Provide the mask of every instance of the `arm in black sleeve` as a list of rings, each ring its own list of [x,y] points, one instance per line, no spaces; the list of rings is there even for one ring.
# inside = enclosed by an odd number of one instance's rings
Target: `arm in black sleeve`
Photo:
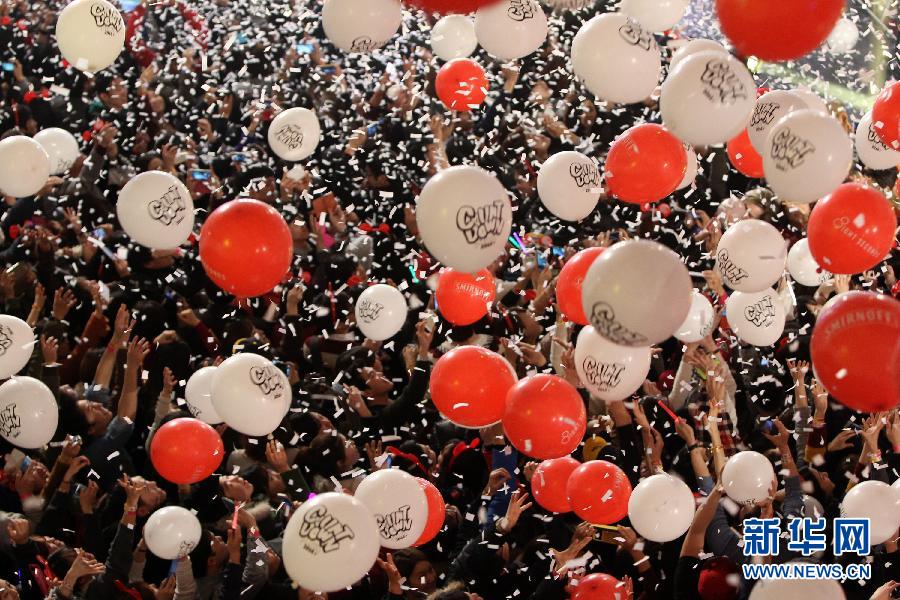
[[[416,414],[415,406],[423,400],[428,387],[430,376],[431,362],[419,360],[413,369],[411,379],[397,400],[388,405],[379,415],[380,424],[386,428],[398,426],[410,421]]]

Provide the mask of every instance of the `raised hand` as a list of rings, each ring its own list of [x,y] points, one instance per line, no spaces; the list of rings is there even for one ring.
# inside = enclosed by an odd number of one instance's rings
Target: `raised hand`
[[[69,289],[57,288],[54,294],[52,309],[52,317],[56,320],[64,320],[68,313],[77,303],[74,293]]]

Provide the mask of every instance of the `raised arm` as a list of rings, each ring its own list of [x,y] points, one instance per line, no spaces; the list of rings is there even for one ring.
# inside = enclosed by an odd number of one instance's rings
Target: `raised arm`
[[[134,338],[129,342],[124,382],[117,410],[117,416],[134,421],[137,409],[138,381],[144,359],[150,351],[150,344],[144,338]]]

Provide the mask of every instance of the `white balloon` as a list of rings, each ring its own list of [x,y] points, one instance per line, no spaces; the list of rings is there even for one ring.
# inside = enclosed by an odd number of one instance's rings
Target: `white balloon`
[[[213,366],[208,366],[195,371],[188,380],[185,389],[185,399],[189,410],[194,417],[208,424],[213,425],[222,423],[223,419],[217,412],[212,401],[212,383],[217,367]]]
[[[0,315],[0,379],[6,379],[20,372],[28,363],[31,357],[35,342],[35,337],[32,328],[24,321],[11,315]]]
[[[129,180],[119,193],[116,210],[119,221],[126,233],[137,243],[152,249],[169,249],[176,248],[182,244],[190,237],[195,223],[194,206],[191,194],[182,182],[171,174],[161,171],[147,171]]]
[[[640,23],[643,28],[656,33],[660,33],[673,27],[680,21],[689,4],[687,0],[622,0],[619,11],[630,16]]]
[[[648,540],[663,543],[677,539],[689,529],[693,519],[696,505],[693,494],[688,486],[680,479],[664,473],[660,473],[642,480],[633,490],[628,503],[628,515],[632,526],[638,534]]]
[[[179,559],[186,556],[196,548],[202,536],[201,524],[195,515],[187,509],[179,506],[166,506],[152,513],[144,527],[143,536],[149,550],[158,557],[167,560]]]
[[[540,48],[547,39],[548,25],[546,14],[536,0],[501,0],[478,9],[475,14],[475,30],[478,42],[488,54],[505,61],[519,59],[531,54]]]
[[[707,336],[711,331],[714,324],[715,316],[715,311],[709,300],[701,293],[695,289],[692,293],[692,300],[690,309],[688,315],[682,324],[674,334],[675,338],[684,343],[694,343],[698,342]]]
[[[872,546],[879,545],[892,538],[894,534],[900,526],[900,494],[887,483],[880,481],[870,480],[857,484],[845,494],[841,507],[841,516],[847,518],[866,518],[870,520],[870,542]]]
[[[465,272],[474,273],[486,267],[502,254],[511,230],[512,212],[507,193],[495,175],[476,166],[455,166],[441,171],[426,183],[417,200],[416,217],[421,236],[429,252],[444,265]]]
[[[662,69],[660,51],[652,33],[642,28],[637,22],[622,14],[609,13],[596,16],[583,25],[573,40],[571,54],[573,72],[599,100],[624,104],[640,102],[650,97],[658,84]]]
[[[58,423],[58,406],[51,390],[40,380],[29,377],[14,376],[0,386],[0,433],[5,440],[17,447],[28,449],[41,448],[51,441],[56,431]]]
[[[61,54],[76,69],[93,73],[103,70],[112,65],[124,48],[126,31],[124,20],[116,7],[105,0],[74,0],[60,12],[56,27],[57,42]]]
[[[771,463],[764,455],[754,451],[742,451],[729,458],[723,467],[721,479],[726,493],[732,500],[740,504],[749,505],[768,498],[771,485],[775,478],[775,473]]]
[[[748,600],[783,600],[789,598],[813,598],[817,600],[845,600],[846,596],[839,582],[835,580],[819,579],[761,579],[754,585]],[[804,565],[811,564],[800,561],[793,561],[787,564],[800,564]]]
[[[766,222],[754,219],[743,219],[728,227],[718,244],[716,256],[716,269],[722,277],[724,284],[734,290],[744,292],[760,292],[770,287],[780,279],[784,271],[787,252],[787,243],[777,228]]]
[[[266,358],[256,354],[240,353],[228,358],[217,368],[212,380],[211,394],[213,406],[218,414],[228,426],[241,433],[256,437],[268,435],[276,429],[290,408],[291,402],[291,388],[287,376]]]
[[[726,314],[729,326],[741,340],[755,346],[769,346],[775,343],[781,336],[784,330],[786,319],[785,308],[776,291],[772,289],[753,293],[745,292],[733,292],[726,301]]]
[[[821,285],[825,283],[831,278],[831,273],[820,267],[810,252],[807,238],[803,238],[794,244],[788,253],[787,262],[787,269],[794,280],[801,285],[813,287]]]
[[[835,54],[844,54],[852,51],[855,47],[859,38],[859,31],[856,25],[851,19],[845,17],[838,20],[833,29],[826,40],[826,45],[829,51]]]
[[[563,220],[570,221],[580,221],[589,215],[595,208],[603,191],[599,167],[591,158],[579,152],[571,151],[564,151],[553,155],[542,165],[538,173],[537,188],[540,199],[546,208],[553,214]]]
[[[698,171],[698,160],[697,155],[693,148],[690,145],[684,144],[687,162],[685,174],[677,189],[680,190],[693,184],[696,178]]]
[[[382,548],[400,549],[412,546],[420,538],[428,519],[428,508],[425,493],[415,477],[398,469],[381,469],[365,477],[354,493],[354,497],[365,505],[375,518]]]
[[[794,111],[781,119],[773,126],[767,139],[765,150],[762,154],[765,176],[772,190],[781,200],[809,204],[832,192],[848,177],[853,161],[853,144],[838,120],[810,109]]]
[[[295,107],[279,113],[272,121],[269,127],[267,138],[271,149],[279,157],[287,161],[299,161],[305,159],[313,153],[319,144],[321,133],[320,123],[315,112],[305,108]]]
[[[476,49],[478,45],[474,22],[471,18],[461,15],[448,15],[441,18],[432,28],[430,42],[434,54],[443,60],[448,61],[457,58],[465,58],[471,55]]]
[[[692,286],[688,270],[675,252],[659,243],[646,240],[631,240],[614,244],[593,262],[585,277],[582,293],[583,308],[590,322],[600,335],[616,344],[634,347],[646,347],[662,342],[671,336],[685,320],[691,305]]]
[[[376,341],[381,341],[389,339],[402,329],[407,317],[408,311],[406,300],[401,292],[394,286],[383,284],[376,284],[365,289],[360,295],[355,304],[355,315],[357,325],[362,333],[369,339]]]
[[[828,115],[830,112],[826,104],[817,94],[806,88],[796,88],[789,91],[801,97],[807,105],[808,108],[822,114]]]
[[[353,585],[365,575],[375,562],[379,552],[380,540],[375,518],[361,501],[352,496],[332,492],[321,494],[306,502],[291,516],[283,535],[283,560],[286,571],[295,582],[307,590],[323,592],[334,592]]]
[[[875,170],[885,170],[900,167],[900,152],[889,147],[883,142],[872,125],[872,114],[870,110],[863,116],[858,125],[855,134],[855,148],[859,159],[867,168]]]
[[[794,111],[808,108],[807,103],[798,95],[792,91],[774,90],[764,94],[757,99],[754,111],[747,128],[749,139],[754,148],[759,154],[765,150],[765,143],[771,129],[781,118]]]
[[[38,132],[33,139],[41,145],[50,158],[51,170],[51,175],[61,175],[67,172],[78,157],[80,153],[79,145],[75,137],[69,132],[60,128],[48,128]]]
[[[399,0],[327,0],[322,9],[322,23],[326,37],[337,47],[347,52],[368,53],[384,45],[398,32],[402,21],[402,8]]]
[[[18,198],[35,195],[46,184],[51,172],[51,163],[49,155],[38,142],[26,136],[18,135],[6,138],[0,141],[0,194],[6,195]]]
[[[725,143],[737,135],[747,126],[756,102],[756,85],[751,74],[743,64],[732,56],[715,51],[704,51],[693,54],[681,61],[675,69],[671,71],[661,87],[659,104],[663,123],[670,131],[685,142],[695,146]]]
[[[691,40],[677,49],[670,60],[669,72],[671,72],[684,60],[689,57],[700,52],[712,51],[727,55],[729,54],[727,50],[720,43],[707,39],[698,38],[698,39]]]
[[[615,344],[600,336],[592,326],[584,327],[578,337],[574,356],[577,372],[580,380],[590,391],[593,395],[608,402],[624,400],[640,388],[649,372],[652,355],[650,347],[628,347]]]

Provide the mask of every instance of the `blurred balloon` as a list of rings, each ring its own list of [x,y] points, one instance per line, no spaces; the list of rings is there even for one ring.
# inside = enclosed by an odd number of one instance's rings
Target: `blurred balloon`
[[[558,458],[572,453],[580,444],[586,429],[586,411],[584,402],[576,389],[566,381],[554,375],[536,374],[519,381],[508,391],[503,419],[503,430],[510,443],[523,454],[539,460]]]
[[[710,51],[718,52],[722,54],[728,55],[728,51],[719,43],[712,40],[699,38],[689,41],[677,49],[670,60],[669,72],[674,71],[679,64],[688,57],[701,52]]]
[[[479,8],[475,15],[475,30],[479,44],[489,54],[503,61],[515,60],[529,55],[538,50],[544,43],[547,37],[548,29],[547,18],[543,10],[536,0],[501,0],[496,3],[485,7]]]
[[[575,365],[580,381],[595,396],[607,402],[624,400],[640,388],[649,373],[651,358],[651,348],[647,347],[636,348],[616,345],[598,334],[593,327],[587,326],[579,334],[575,350]]]
[[[688,315],[682,324],[674,334],[675,338],[684,343],[695,343],[700,341],[711,333],[715,319],[715,310],[708,299],[695,288],[692,292],[692,300]]]
[[[693,148],[690,145],[686,144],[684,145],[686,156],[686,168],[684,176],[677,187],[678,190],[683,189],[693,184],[698,173],[698,160],[697,155]]]
[[[306,108],[295,107],[280,112],[270,123],[267,135],[269,145],[273,152],[281,159],[293,162],[300,161],[310,156],[316,149],[319,143],[321,135],[321,127],[316,113]]]
[[[202,534],[201,524],[195,515],[187,509],[180,506],[166,506],[152,513],[144,526],[143,537],[148,549],[156,556],[165,560],[173,560],[185,557],[195,549],[200,541]]]
[[[210,476],[220,465],[225,455],[222,439],[216,430],[206,423],[195,418],[178,418],[167,422],[158,428],[153,434],[150,447],[150,455],[152,463],[159,475],[171,482],[179,485],[196,483]]]
[[[475,274],[466,273],[447,268],[441,270],[438,279],[438,285],[435,295],[435,303],[438,310],[443,317],[452,324],[460,326],[469,325],[478,321],[486,315],[496,296],[496,286],[494,278],[488,270],[484,269]]]
[[[845,17],[838,20],[825,42],[830,52],[837,54],[843,54],[851,52],[855,47],[859,38],[859,31],[856,25],[851,19]]]
[[[856,484],[845,494],[841,507],[841,518],[869,519],[870,543],[873,547],[895,538],[895,534],[900,526],[900,495],[885,482],[874,480],[869,480]]]
[[[745,129],[739,134],[727,143],[727,152],[730,162],[739,172],[748,177],[753,178],[762,178],[764,175],[762,158],[751,143],[747,130]]]
[[[489,91],[489,83],[484,70],[479,64],[472,60],[465,58],[458,58],[449,61],[439,69],[435,82],[435,89],[438,96],[448,109],[463,112],[467,112],[481,105]]]
[[[872,112],[868,111],[862,118],[857,127],[855,135],[855,148],[860,161],[868,168],[875,170],[888,170],[900,166],[900,151],[889,148],[878,134],[872,123]]]
[[[0,379],[6,379],[20,372],[28,363],[32,355],[35,343],[35,336],[31,327],[24,321],[11,315],[0,315]]]
[[[603,573],[593,573],[578,579],[574,584],[574,588],[572,600],[627,600],[628,595],[625,589],[624,584],[611,575]]]
[[[497,2],[499,0],[405,0],[405,3],[413,7],[429,12],[433,12],[442,14],[455,13],[465,14],[473,12],[483,6],[488,6]]]
[[[239,297],[254,297],[262,295],[273,289],[286,275],[293,259],[293,241],[288,226],[276,209],[259,201],[244,198],[240,198],[223,204],[209,215],[202,227],[200,237],[200,257],[207,274],[214,283],[227,292]]]
[[[884,143],[893,150],[900,151],[900,81],[895,81],[885,87],[875,100],[872,110],[872,118],[876,132]]]
[[[49,155],[39,143],[31,138],[21,135],[14,135],[0,141],[0,194],[20,198],[36,195],[43,188],[50,176],[51,168],[51,161]]]
[[[428,504],[425,492],[415,477],[401,470],[392,467],[375,471],[365,477],[354,492],[354,497],[365,505],[375,518],[379,533],[381,547],[393,549],[400,549],[412,546],[420,537],[428,520]]]
[[[434,54],[442,60],[449,61],[458,58],[465,58],[471,55],[476,49],[478,45],[474,22],[471,18],[460,15],[448,15],[440,19],[432,28],[430,42]]]
[[[32,138],[40,144],[50,157],[51,175],[62,175],[68,172],[71,167],[81,154],[77,140],[69,131],[59,128],[52,127],[41,130]]]
[[[831,273],[821,268],[812,255],[809,248],[808,238],[803,238],[795,243],[788,252],[787,263],[787,269],[793,279],[798,283],[805,286],[814,287],[824,284],[831,278]]]
[[[116,206],[117,217],[123,229],[133,241],[148,248],[165,250],[176,248],[185,242],[192,234],[195,220],[193,199],[186,186],[175,176],[163,171],[148,171],[139,174],[128,181],[120,191]]]
[[[748,600],[783,600],[787,598],[813,598],[817,600],[847,600],[840,583],[835,580],[817,579],[761,579],[754,585]],[[809,565],[811,564],[793,560],[791,564]]]
[[[422,478],[415,478],[426,496],[427,508],[427,521],[425,527],[420,536],[412,546],[418,546],[423,545],[435,538],[442,528],[446,517],[446,505],[438,489],[430,482]]]
[[[56,432],[59,416],[58,406],[52,391],[42,381],[29,377],[13,376],[0,386],[0,434],[9,443],[19,448],[28,449],[41,448],[50,442]]]
[[[628,129],[612,143],[605,162],[605,179],[610,194],[622,201],[639,204],[661,200],[676,190],[684,178],[687,166],[687,159],[683,144],[661,125],[645,123]]]
[[[507,395],[517,379],[506,360],[495,352],[476,346],[460,346],[451,350],[439,358],[432,369],[429,385],[431,398],[439,412],[456,425],[468,428],[485,427],[499,422],[504,414]]]
[[[570,258],[565,264],[558,275],[556,287],[556,296],[559,309],[566,318],[579,325],[588,325],[588,320],[585,314],[582,299],[582,286],[588,270],[593,263],[604,251],[604,247],[592,247],[580,251]]]
[[[656,33],[660,33],[672,28],[680,21],[689,4],[688,0],[623,0],[619,8],[622,13],[635,19],[644,29]]]
[[[750,505],[760,502],[769,498],[769,491],[775,479],[775,473],[771,463],[764,455],[754,451],[744,451],[736,453],[728,459],[722,471],[721,480],[726,493],[731,499],[739,504]]]
[[[693,494],[690,489],[682,480],[665,473],[659,473],[642,480],[634,489],[628,503],[628,514],[631,525],[639,535],[650,541],[662,543],[672,541],[682,536],[690,527],[693,520],[696,505]]]
[[[398,32],[402,21],[402,8],[399,0],[329,0],[322,6],[322,23],[325,35],[331,43],[345,52],[368,53],[384,45]]]
[[[213,406],[211,394],[212,383],[217,367],[209,366],[196,370],[188,380],[185,389],[185,398],[188,409],[194,417],[212,426],[223,422]]]
[[[810,108],[802,96],[794,91],[782,90],[772,90],[764,94],[757,99],[747,130],[751,144],[758,154],[765,151],[767,137],[773,126],[783,117],[794,111]]]
[[[211,395],[214,408],[228,426],[245,435],[258,437],[268,435],[276,429],[290,408],[292,391],[287,376],[266,358],[257,354],[241,353],[228,358],[217,367],[212,382]]]
[[[60,12],[56,26],[56,38],[60,53],[77,70],[93,73],[106,69],[114,63],[124,48],[126,33],[126,25],[117,7],[105,0],[73,0]]]
[[[788,91],[798,96],[806,103],[807,108],[824,115],[831,115],[828,107],[818,94],[806,88],[795,88]]]
[[[589,215],[594,209],[603,192],[599,168],[593,160],[580,152],[564,151],[553,155],[540,167],[537,180],[537,190],[542,203],[553,214],[562,220],[571,221],[580,221]]]
[[[774,285],[783,275],[787,252],[787,243],[777,228],[767,222],[755,219],[745,219],[734,223],[726,230],[717,247],[715,268],[722,278],[724,284],[734,290],[744,292],[760,292]]]
[[[622,520],[628,513],[628,506],[632,487],[627,477],[619,467],[609,462],[600,459],[586,462],[573,471],[568,480],[566,490],[572,508],[578,517],[594,525],[609,525]]]
[[[541,461],[531,479],[531,492],[536,502],[545,509],[557,513],[566,513],[572,510],[566,491],[567,482],[573,471],[580,466],[581,462],[569,456]]]
[[[741,340],[752,345],[761,347],[770,346],[776,343],[784,331],[786,316],[785,308],[776,291],[772,289],[757,292],[733,292],[726,301],[726,316],[730,327]]]
[[[368,287],[362,292],[356,301],[354,311],[357,325],[366,338],[376,341],[383,341],[392,337],[401,330],[406,321],[409,309],[403,294],[396,287],[385,284],[377,284]]]

